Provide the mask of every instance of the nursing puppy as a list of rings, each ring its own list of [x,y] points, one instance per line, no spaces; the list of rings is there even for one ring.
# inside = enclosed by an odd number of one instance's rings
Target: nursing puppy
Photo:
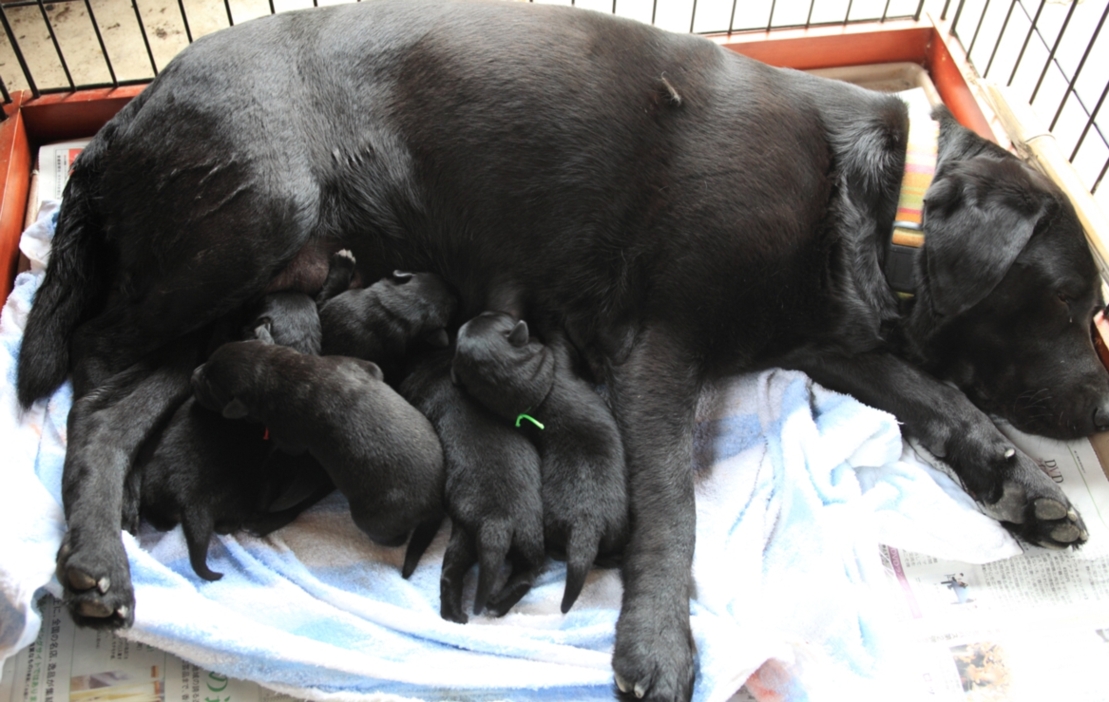
[[[306,451],[319,462],[349,502],[354,523],[375,542],[388,546],[400,546],[412,533],[403,573],[409,575],[443,519],[443,455],[437,435],[427,419],[384,383],[380,369],[374,363],[346,357],[316,357],[259,341],[245,341],[223,345],[193,374],[192,383],[197,402],[229,419],[249,418],[268,427],[272,439],[288,452]]]
[[[566,585],[561,607],[567,613],[581,592],[588,572],[599,556],[611,566],[619,558],[628,537],[625,455],[616,423],[601,397],[573,371],[571,353],[564,340],[556,339],[545,345],[530,337],[527,324],[503,313],[485,312],[464,324],[458,334],[457,347],[451,368],[453,377],[478,401],[503,420],[528,433],[537,444],[541,460],[543,519],[546,548],[567,562]]]
[[[211,570],[207,564],[208,547],[213,533],[225,534],[244,529],[258,536],[263,536],[290,523],[304,510],[334,489],[326,473],[311,459],[275,455],[272,443],[264,440],[265,428],[259,425],[227,420],[189,398],[175,413],[148,461],[137,468],[141,473],[141,515],[157,529],[169,530],[181,523],[193,569],[203,580],[218,580],[223,574]],[[291,491],[295,491],[299,497],[281,499]]]
[[[418,350],[421,346],[444,347],[450,343],[446,328],[458,303],[441,276],[429,273],[411,273],[396,271],[367,288],[346,291],[320,304],[319,315],[323,331],[323,354],[349,356],[372,361],[382,367],[386,377],[392,379],[398,368],[396,364],[412,350]]]
[[[451,380],[450,369],[453,352],[446,350],[423,354],[399,387],[400,393],[430,420],[440,438],[445,462],[445,505],[453,527],[443,559],[441,581],[441,617],[463,624],[468,620],[462,603],[464,578],[473,565],[478,563],[478,582],[472,611],[480,615],[488,602],[490,611],[502,616],[529,591],[545,560],[539,458],[531,443],[472,400]],[[507,557],[513,565],[507,582],[494,594],[494,583]]]
[[[124,504],[124,525],[134,533],[140,515],[161,531],[182,525],[193,569],[203,579],[214,580],[222,576],[206,567],[206,556],[212,532],[227,533],[245,528],[261,536],[285,525],[334,488],[324,471],[309,457],[289,458],[274,455],[275,446],[264,427],[228,420],[196,405],[191,397],[173,414],[153,449],[141,454],[130,474]],[[302,293],[280,292],[266,295],[254,309],[243,329],[243,338],[275,343],[309,354],[319,354],[321,334],[316,301]],[[350,277],[346,259],[337,254],[327,283],[344,288]],[[218,346],[220,334],[217,330],[211,343]]]

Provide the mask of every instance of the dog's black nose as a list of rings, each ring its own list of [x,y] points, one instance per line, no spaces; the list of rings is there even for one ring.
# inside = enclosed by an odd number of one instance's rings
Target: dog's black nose
[[[1095,430],[1099,432],[1109,431],[1109,400],[1102,402],[1094,411],[1093,418]]]

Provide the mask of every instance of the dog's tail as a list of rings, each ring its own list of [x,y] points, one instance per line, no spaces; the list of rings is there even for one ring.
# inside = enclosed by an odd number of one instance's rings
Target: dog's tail
[[[416,568],[424,553],[437,534],[443,518],[441,516],[426,521],[418,525],[413,532],[409,540],[402,569],[402,577],[407,580]]]
[[[561,604],[561,611],[567,614],[580,594],[598,553],[600,540],[597,530],[585,524],[578,524],[571,528],[566,547],[567,570],[564,594]]]
[[[214,522],[210,509],[206,506],[193,505],[187,508],[182,516],[182,528],[185,536],[190,562],[194,571],[199,577],[211,582],[222,578],[223,574],[210,569],[207,564],[207,555],[214,527]]]
[[[49,395],[63,382],[70,369],[70,342],[73,331],[101,295],[104,284],[104,238],[95,208],[98,195],[99,174],[97,168],[104,146],[101,139],[92,142],[76,161],[73,173],[66,186],[45,277],[35,296],[25,330],[18,361],[17,391],[19,401],[25,408],[38,399]]]

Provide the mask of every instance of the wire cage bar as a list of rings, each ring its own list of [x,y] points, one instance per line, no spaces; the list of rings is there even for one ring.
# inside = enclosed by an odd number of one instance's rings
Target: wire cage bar
[[[1012,87],[1051,129],[1088,187],[1109,211],[1109,192],[1098,193],[1109,166],[1109,127],[1102,110],[1109,84],[1109,43],[1102,28],[1109,14],[1109,0],[750,0],[528,0],[569,5],[616,14],[678,32],[746,34],[921,18],[926,13],[943,21],[985,80]],[[15,90],[28,90],[34,97],[80,89],[142,84],[152,79],[178,51],[205,34],[264,15],[351,0],[0,0],[0,98],[9,103]]]
[[[1109,41],[1104,30],[1109,14],[1109,0],[1088,0],[1084,2],[1049,0],[952,0],[955,8],[944,8],[954,14],[950,24],[951,33],[963,43],[972,64],[978,68],[984,82],[1008,86],[1017,98],[1026,100],[1043,123],[1051,132],[1083,181],[1104,211],[1109,211],[1109,192],[1099,191],[1109,164],[1109,126],[1101,112],[1109,86]]]

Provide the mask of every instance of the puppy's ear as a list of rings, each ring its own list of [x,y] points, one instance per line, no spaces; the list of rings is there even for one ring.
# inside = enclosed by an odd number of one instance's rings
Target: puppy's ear
[[[358,363],[363,369],[367,373],[379,381],[384,381],[384,374],[380,367],[374,362],[358,359]]]
[[[1003,278],[1032,235],[1050,200],[1046,187],[1017,160],[981,156],[947,166],[927,191],[924,203],[924,257],[929,293],[934,310],[944,316],[957,315],[983,300]]]
[[[242,401],[237,398],[234,398],[224,406],[221,413],[224,418],[231,419],[241,419],[246,417],[249,413],[248,409]]]
[[[253,338],[268,345],[276,345],[272,335],[272,321],[268,318],[261,318],[265,321],[261,323],[254,329]]]
[[[528,343],[529,335],[528,325],[524,320],[519,320],[508,336],[508,340],[514,347],[523,347]]]
[[[440,328],[426,334],[424,338],[431,345],[438,348],[446,348],[450,346],[450,340],[449,335],[445,328]]]

